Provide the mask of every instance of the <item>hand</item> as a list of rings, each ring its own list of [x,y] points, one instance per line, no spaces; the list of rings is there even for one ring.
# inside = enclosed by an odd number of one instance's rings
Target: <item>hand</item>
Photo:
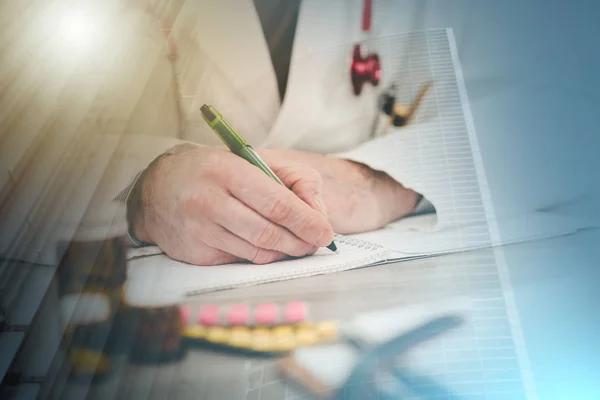
[[[294,161],[313,168],[319,172],[323,181],[323,195],[329,220],[335,232],[342,234],[349,234],[363,232],[378,229],[406,215],[414,209],[419,196],[416,192],[406,188],[392,178],[384,172],[374,170],[365,165],[347,160],[318,154],[278,149],[266,149],[258,152],[264,157],[268,157],[272,160],[283,160]]]
[[[255,166],[226,150],[210,147],[196,147],[161,158],[147,171],[147,176],[141,184],[141,204],[135,219],[134,232],[138,239],[148,243],[156,244],[172,258],[197,265],[214,265],[248,260],[257,264],[265,264],[291,256],[298,257],[314,253],[320,247],[328,245],[333,239],[333,230],[323,212],[320,175],[312,168],[287,160],[265,158],[265,162],[269,165],[287,187],[283,187]]]

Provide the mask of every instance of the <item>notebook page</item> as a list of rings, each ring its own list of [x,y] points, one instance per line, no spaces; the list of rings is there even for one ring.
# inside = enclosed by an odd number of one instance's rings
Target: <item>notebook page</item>
[[[409,255],[418,256],[423,256],[471,250],[489,247],[527,242],[572,234],[593,224],[586,224],[578,219],[542,212],[536,212],[528,214],[509,217],[495,221],[501,228],[501,233],[495,241],[488,236],[488,222],[470,224],[439,230],[426,230],[435,225],[435,215],[431,214],[413,217],[398,221],[376,231],[352,235],[350,237],[371,242],[400,253],[402,258]]]
[[[176,261],[163,254],[130,258],[128,265],[128,278],[125,285],[125,299],[129,305],[148,306],[166,304],[180,301],[187,296],[206,292],[233,288],[336,272],[373,265],[386,261],[390,256],[388,249],[363,241],[337,236],[335,240],[339,250],[337,254],[325,248],[319,249],[315,255],[298,259],[281,261],[266,265],[240,264],[232,264],[216,266],[196,266]]]
[[[433,82],[433,86],[426,95],[411,124],[404,127],[388,129],[386,133],[347,152],[336,154],[336,156],[354,160],[386,172],[403,185],[424,195],[436,208],[436,218],[433,224],[416,225],[411,238],[418,236],[417,231],[421,231],[421,241],[429,241],[428,245],[396,248],[393,238],[384,242],[398,251],[404,250],[413,254],[425,252],[436,253],[478,247],[498,242],[498,235],[493,207],[489,192],[474,125],[471,117],[467,95],[453,36],[450,29],[438,29],[420,32],[413,32],[374,40],[373,44],[382,52],[388,55],[386,69],[389,75],[393,76],[397,85],[395,93],[397,101],[408,105],[427,82]],[[406,240],[399,234],[397,242]],[[465,226],[475,227],[467,229],[456,229]],[[407,53],[407,58],[398,56]]]
[[[498,218],[495,214],[488,186],[456,47],[451,29],[437,29],[421,32],[413,32],[373,40],[373,45],[386,55],[388,76],[393,76],[398,86],[395,95],[400,103],[409,104],[426,82],[433,82],[433,86],[425,97],[413,123],[401,128],[389,129],[384,135],[336,156],[357,161],[386,172],[404,185],[424,195],[436,208],[436,214],[412,217],[393,223],[381,230],[351,236],[376,243],[402,254],[398,257],[433,255],[523,242],[574,233],[585,225],[580,221],[540,212],[532,212],[526,215]],[[407,59],[393,56],[407,52]]]

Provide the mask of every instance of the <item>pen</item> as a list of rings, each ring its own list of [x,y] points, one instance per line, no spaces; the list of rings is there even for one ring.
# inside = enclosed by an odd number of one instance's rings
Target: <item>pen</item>
[[[281,180],[276,175],[260,157],[252,147],[233,128],[220,114],[214,107],[205,104],[200,109],[202,116],[207,123],[221,139],[231,152],[244,159],[260,169],[269,176],[281,185],[285,186]],[[327,247],[327,248],[336,253],[337,247],[333,240]]]

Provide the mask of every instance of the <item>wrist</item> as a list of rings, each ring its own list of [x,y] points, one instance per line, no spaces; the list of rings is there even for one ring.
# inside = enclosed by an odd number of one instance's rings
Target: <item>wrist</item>
[[[141,174],[135,183],[127,200],[127,219],[129,235],[131,240],[135,245],[140,246],[149,245],[153,244],[150,235],[146,229],[145,218],[145,213],[146,203],[144,199],[145,195],[145,187],[148,180],[148,176],[154,165],[151,163]]]
[[[163,158],[171,154],[167,152],[160,155],[153,160],[139,176],[134,185],[127,200],[127,218],[129,234],[130,238],[135,245],[140,246],[146,246],[155,244],[147,227],[147,219],[151,196],[149,196],[150,187],[152,183],[152,177],[155,171],[159,166]]]
[[[410,189],[405,188],[404,186],[395,181],[395,204],[394,211],[393,220],[399,219],[413,212],[417,206],[422,197],[420,194]]]
[[[132,223],[133,234],[138,241],[145,245],[151,245],[155,244],[148,230],[147,229],[146,220],[148,204],[147,205],[146,187],[148,184],[148,176],[139,185],[139,204],[134,211],[134,217]]]
[[[148,228],[148,212],[151,207],[152,199],[152,185],[153,181],[152,177],[156,175],[155,170],[160,167],[161,163],[165,157],[190,151],[198,148],[199,146],[195,144],[185,142],[175,146],[155,158],[139,176],[134,185],[127,199],[127,214],[128,230],[131,241],[138,246],[151,245],[155,244]]]
[[[386,173],[379,171],[374,171],[375,176],[373,189],[380,204],[380,209],[385,211],[387,221],[395,221],[411,213],[417,205],[420,199],[420,195],[416,192],[405,187]]]

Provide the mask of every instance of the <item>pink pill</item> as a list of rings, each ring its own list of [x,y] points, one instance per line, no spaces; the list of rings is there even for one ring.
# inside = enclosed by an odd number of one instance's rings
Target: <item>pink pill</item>
[[[198,319],[199,323],[203,325],[215,325],[219,322],[220,316],[220,311],[218,305],[205,305],[201,310],[199,314]]]
[[[275,304],[268,303],[264,304],[261,304],[256,307],[255,314],[255,319],[257,324],[261,324],[266,325],[275,323],[277,319],[277,308]]]
[[[181,322],[185,325],[187,325],[190,321],[191,311],[191,307],[189,306],[181,306],[180,308],[180,312]]]
[[[239,305],[234,305],[229,308],[227,320],[230,325],[245,325],[249,318],[249,307],[244,304],[237,304]]]
[[[304,303],[300,302],[291,302],[286,305],[284,313],[285,319],[288,323],[298,323],[304,321],[306,317],[306,308]]]

